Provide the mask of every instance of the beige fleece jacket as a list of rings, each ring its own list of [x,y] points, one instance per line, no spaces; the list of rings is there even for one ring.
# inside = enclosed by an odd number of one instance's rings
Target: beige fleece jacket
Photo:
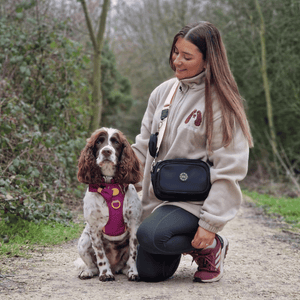
[[[204,160],[208,159],[213,165],[211,169],[211,180],[212,186],[207,199],[203,202],[168,202],[157,199],[154,194],[150,174],[151,164],[153,160],[148,150],[148,145],[150,134],[157,132],[163,105],[168,94],[176,79],[171,79],[158,86],[151,94],[146,111],[142,120],[141,131],[132,147],[144,167],[144,178],[142,184],[143,219],[149,215],[158,205],[173,205],[181,207],[199,218],[199,226],[215,233],[221,231],[227,222],[235,217],[241,203],[242,197],[239,182],[246,176],[248,167],[249,148],[248,143],[239,125],[235,126],[233,139],[230,145],[225,148],[222,142],[221,111],[217,98],[213,100],[214,121],[212,147],[213,152],[209,154],[206,148],[205,119],[205,74],[204,72],[192,78],[180,80],[180,85],[177,90],[170,108],[167,126],[157,160],[184,158],[195,159],[200,158]]]

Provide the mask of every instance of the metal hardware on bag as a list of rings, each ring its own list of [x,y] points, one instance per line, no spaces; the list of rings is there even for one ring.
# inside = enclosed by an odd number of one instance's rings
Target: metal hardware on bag
[[[187,180],[188,178],[188,174],[184,173],[181,173],[179,177],[182,182],[183,180],[183,182]]]
[[[154,167],[156,164],[156,159],[154,159],[151,165],[151,172],[153,172]],[[159,160],[157,163],[161,162],[163,160]],[[157,170],[157,173],[160,169],[159,167]]]
[[[159,130],[160,130],[164,122],[163,120],[159,122],[158,127],[158,133],[159,135]]]
[[[165,109],[163,109],[161,115],[161,120],[164,120],[168,115],[169,108]]]
[[[153,172],[153,169],[156,163],[155,159],[154,159],[151,165],[151,172]]]

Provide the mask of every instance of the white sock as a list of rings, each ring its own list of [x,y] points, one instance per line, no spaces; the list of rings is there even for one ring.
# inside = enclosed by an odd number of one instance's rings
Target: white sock
[[[213,242],[213,243],[205,248],[203,249],[210,249],[211,247],[211,249],[215,248],[217,243],[215,238]]]

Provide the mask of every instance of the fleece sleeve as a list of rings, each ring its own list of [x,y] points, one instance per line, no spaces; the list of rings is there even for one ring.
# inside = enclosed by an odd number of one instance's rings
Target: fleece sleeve
[[[222,118],[219,116],[214,122],[212,148],[213,152],[208,156],[213,165],[211,168],[211,180],[212,186],[209,194],[202,207],[200,214],[199,226],[212,232],[216,233],[222,230],[226,223],[235,217],[242,201],[242,194],[239,185],[239,181],[243,180],[246,175],[248,170],[249,148],[247,140],[244,135],[240,126],[236,124],[233,139],[229,146],[224,147],[222,141],[222,133],[221,126]]]

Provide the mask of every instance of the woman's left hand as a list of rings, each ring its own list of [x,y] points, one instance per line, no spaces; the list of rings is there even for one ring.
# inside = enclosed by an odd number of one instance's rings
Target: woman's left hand
[[[199,226],[194,238],[191,243],[192,246],[197,249],[202,249],[207,247],[212,244],[215,238],[215,233],[213,233]]]

